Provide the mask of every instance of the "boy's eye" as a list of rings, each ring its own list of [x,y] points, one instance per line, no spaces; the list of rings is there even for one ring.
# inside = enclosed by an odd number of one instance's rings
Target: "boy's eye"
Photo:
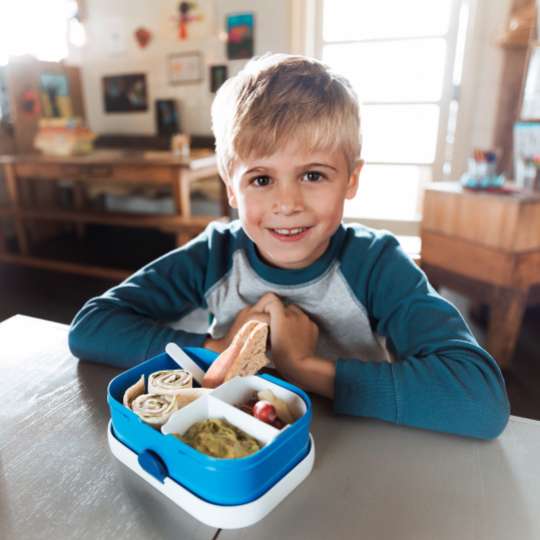
[[[258,187],[264,187],[270,184],[270,178],[267,176],[257,176],[251,180],[251,183]]]
[[[317,171],[308,171],[304,173],[304,179],[309,182],[317,182],[323,179],[323,174]]]

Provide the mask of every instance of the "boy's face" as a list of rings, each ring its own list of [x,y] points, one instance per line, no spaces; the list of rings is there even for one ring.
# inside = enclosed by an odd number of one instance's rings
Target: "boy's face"
[[[237,209],[245,232],[256,245],[262,258],[274,266],[290,269],[303,268],[317,260],[327,249],[331,237],[341,223],[345,199],[350,199],[355,196],[358,185],[358,176],[363,163],[359,161],[353,172],[349,174],[346,159],[342,151],[328,152],[321,151],[311,152],[293,146],[279,151],[269,157],[239,159],[235,160],[231,176],[226,185],[230,205]]]

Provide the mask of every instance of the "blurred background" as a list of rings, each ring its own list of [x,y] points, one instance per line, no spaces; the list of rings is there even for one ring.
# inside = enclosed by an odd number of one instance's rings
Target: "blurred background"
[[[195,236],[213,219],[232,219],[217,172],[209,110],[217,88],[252,57],[268,52],[302,53],[319,58],[350,79],[361,100],[364,168],[357,197],[346,204],[345,219],[392,231],[442,294],[460,308],[478,340],[493,354],[505,372],[514,414],[540,419],[538,348],[540,259],[540,52],[537,46],[538,11],[534,0],[251,0],[204,0],[189,2],[165,0],[5,0],[0,3],[0,321],[19,313],[68,324],[85,300],[110,288],[142,265]]]

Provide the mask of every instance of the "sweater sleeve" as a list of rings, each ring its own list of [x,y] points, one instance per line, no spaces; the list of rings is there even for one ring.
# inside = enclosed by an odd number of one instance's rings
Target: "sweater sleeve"
[[[336,412],[371,417],[415,427],[486,439],[494,438],[502,432],[509,418],[509,405],[504,382],[499,368],[493,358],[477,343],[457,309],[439,295],[429,284],[424,273],[409,259],[391,235],[374,239],[367,251],[366,262],[350,284],[370,314],[376,333],[385,338],[394,358],[392,363],[376,362],[365,359],[339,359],[336,368],[334,405]]]
[[[163,256],[141,269],[122,283],[98,297],[90,299],[75,316],[69,331],[69,346],[73,354],[81,359],[126,368],[164,351],[165,344],[172,341],[182,346],[202,346],[207,334],[198,334],[172,329],[169,324],[178,321],[196,308],[207,308],[204,296],[206,271],[209,260],[209,240],[206,231],[188,244]]]

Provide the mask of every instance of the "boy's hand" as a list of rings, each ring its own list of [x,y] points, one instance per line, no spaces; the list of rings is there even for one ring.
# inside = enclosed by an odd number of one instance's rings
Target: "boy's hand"
[[[317,325],[296,305],[285,306],[275,294],[270,293],[261,298],[257,305],[266,313],[270,314],[270,338],[272,350],[272,360],[278,369],[285,377],[307,390],[332,399],[334,395],[335,373],[335,363],[330,360],[315,356],[315,352],[319,333]]]
[[[269,324],[272,353],[272,359],[277,368],[285,377],[301,386],[306,390],[311,391],[330,398],[334,396],[335,365],[332,361],[314,356],[316,348],[319,332],[317,325],[296,305],[285,306],[277,295],[273,293],[267,293],[261,297],[257,303],[252,306],[247,306],[239,312],[227,335],[220,339],[208,339],[203,346],[219,353],[223,352],[231,343],[240,328],[249,320],[258,320]]]
[[[255,304],[251,306],[247,306],[238,313],[234,322],[229,329],[227,333],[223,338],[217,339],[208,338],[204,343],[204,347],[220,353],[224,351],[231,343],[237,333],[244,324],[250,320],[256,320],[270,324],[270,318],[268,314],[262,312],[260,302],[266,295],[265,295]]]
[[[280,372],[293,379],[298,379],[303,367],[302,362],[309,357],[313,357],[315,353],[319,332],[317,325],[297,306],[292,304],[286,307],[276,295],[269,293],[261,298],[258,303],[262,308],[263,312],[270,316],[270,336],[272,355],[272,360]]]

